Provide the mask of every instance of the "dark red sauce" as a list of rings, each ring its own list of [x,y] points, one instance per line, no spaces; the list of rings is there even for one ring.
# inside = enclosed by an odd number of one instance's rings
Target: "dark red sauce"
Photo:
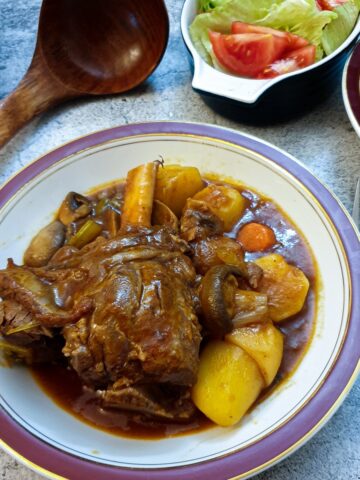
[[[274,202],[246,189],[230,184],[240,190],[242,194],[247,200],[247,208],[241,219],[227,235],[233,239],[241,227],[248,222],[257,221],[265,224],[272,228],[277,238],[277,244],[265,253],[246,255],[246,260],[250,260],[268,253],[277,253],[283,256],[288,262],[301,268],[311,283],[306,302],[301,312],[290,319],[277,324],[284,335],[284,352],[282,362],[276,378],[271,386],[263,391],[257,402],[268,396],[274,388],[278,386],[281,381],[292,373],[304,354],[311,338],[316,312],[316,299],[318,290],[316,265],[309,247],[299,231]],[[113,434],[134,438],[149,439],[155,439],[191,433],[210,428],[215,425],[199,411],[190,423],[184,424],[154,421],[137,414],[103,408],[95,393],[82,385],[81,381],[75,372],[66,366],[58,365],[32,367],[32,374],[40,386],[59,406],[86,423]],[[99,199],[103,196],[123,191],[123,185],[112,185],[96,195]],[[210,182],[223,183],[212,177]]]
[[[155,421],[140,415],[108,408],[103,408],[95,392],[84,386],[76,373],[72,369],[59,365],[32,366],[32,374],[42,388],[59,406],[86,423],[113,434],[134,438],[149,439],[157,439],[199,431],[213,426],[212,422],[199,412],[195,416],[190,423],[180,424],[182,423],[161,422]]]

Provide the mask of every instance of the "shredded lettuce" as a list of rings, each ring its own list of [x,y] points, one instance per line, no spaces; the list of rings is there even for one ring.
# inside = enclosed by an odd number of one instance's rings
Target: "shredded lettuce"
[[[360,10],[360,0],[349,0],[348,2],[340,6],[335,9],[337,16],[324,30],[322,37],[322,46],[327,56],[338,48],[347,38],[355,26]]]
[[[317,60],[323,57],[322,37],[324,28],[338,17],[337,13],[330,11],[319,11],[315,0],[200,0],[200,11],[205,12],[196,16],[190,28],[190,34],[195,47],[199,53],[208,63],[213,64],[213,53],[208,34],[209,29],[222,33],[229,33],[233,21],[240,21],[269,27],[299,35],[317,47]],[[360,0],[350,0],[355,1],[359,2]]]

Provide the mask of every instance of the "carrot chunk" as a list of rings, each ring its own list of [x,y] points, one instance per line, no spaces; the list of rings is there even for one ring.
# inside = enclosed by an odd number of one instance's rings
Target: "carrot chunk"
[[[272,247],[276,242],[276,238],[274,233],[272,229],[265,225],[258,223],[253,222],[245,225],[241,228],[237,235],[237,239],[241,244],[245,251],[252,252],[260,251],[264,251]]]

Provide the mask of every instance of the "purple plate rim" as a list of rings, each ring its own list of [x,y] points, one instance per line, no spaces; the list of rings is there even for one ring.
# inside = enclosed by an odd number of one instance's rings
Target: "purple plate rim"
[[[23,186],[42,171],[68,156],[112,140],[139,135],[164,134],[192,135],[198,137],[205,137],[228,142],[256,152],[282,167],[296,178],[314,195],[333,223],[341,240],[348,263],[353,293],[348,330],[336,362],[328,376],[317,392],[300,411],[277,430],[259,441],[237,452],[197,464],[172,468],[132,469],[96,463],[65,453],[35,437],[23,428],[0,408],[1,435],[3,447],[18,459],[34,470],[54,478],[83,479],[85,474],[88,480],[101,478],[131,480],[165,480],[186,479],[197,480],[210,478],[227,479],[234,476],[241,478],[257,473],[272,465],[292,452],[313,435],[330,417],[342,402],[355,380],[360,368],[360,345],[356,340],[359,333],[360,307],[360,272],[355,268],[360,252],[359,235],[344,208],[331,192],[301,164],[288,154],[261,140],[226,128],[203,124],[176,122],[148,122],[117,127],[101,131],[79,138],[44,155],[26,167],[9,180],[0,190],[0,208]]]
[[[358,134],[360,127],[360,91],[359,87],[360,75],[360,42],[354,48],[345,67],[344,74],[345,77],[343,86],[345,90],[343,93],[347,100],[348,105],[344,105],[350,108],[351,112],[353,118],[350,119],[352,123],[356,122],[354,126],[355,130],[357,126]]]

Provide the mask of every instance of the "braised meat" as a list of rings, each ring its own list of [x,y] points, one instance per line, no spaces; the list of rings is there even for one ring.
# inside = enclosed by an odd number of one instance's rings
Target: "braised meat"
[[[196,304],[195,285],[196,273],[190,259],[184,254],[188,249],[186,242],[173,235],[171,227],[151,227],[151,216],[157,164],[147,164],[129,173],[120,233],[112,239],[99,238],[80,250],[64,246],[46,266],[37,268],[16,266],[11,260],[5,270],[0,271],[0,295],[3,300],[0,332],[12,343],[20,342],[33,346],[48,330],[63,327],[61,333],[65,341],[63,353],[85,384],[101,391],[105,403],[129,409],[137,409],[158,416],[188,418],[194,410],[187,389],[196,382],[199,359],[200,327],[195,310]],[[166,401],[154,400],[154,385],[173,387],[172,394]],[[22,322],[26,328],[20,333],[10,330],[12,325],[18,326]]]
[[[191,399],[189,388],[183,387],[172,387],[168,385],[142,385],[126,387],[120,382],[119,386],[117,382],[110,388],[100,393],[103,400],[103,404],[108,407],[120,408],[134,412],[144,413],[151,416],[155,416],[159,419],[166,420],[188,421],[194,414],[196,409]]]
[[[200,339],[199,326],[195,313],[191,287],[196,277],[188,258],[180,252],[165,251],[160,248],[140,246],[123,250],[98,262],[95,270],[91,271],[92,263],[86,264],[82,267],[89,270],[89,284],[81,289],[82,294],[92,299],[95,307],[91,315],[64,328],[65,345],[64,354],[69,357],[72,365],[82,378],[89,384],[99,387],[115,381],[120,377],[126,377],[130,383],[139,382],[169,382],[180,385],[191,385],[195,380]]]
[[[11,260],[6,270],[0,271],[0,293],[3,300],[10,300],[22,306],[32,318],[43,326],[50,327],[59,327],[69,322],[77,320],[92,309],[93,304],[90,298],[83,296],[75,303],[71,297],[67,298],[64,304],[59,305],[56,296],[57,285],[56,282],[52,284],[47,280],[41,278],[41,270],[36,275],[36,270],[25,267],[16,266]],[[60,283],[64,281],[64,277],[70,284],[77,272],[68,270],[60,272]],[[62,307],[71,307],[66,309]],[[81,282],[77,282],[79,286]]]
[[[181,221],[180,227],[181,237],[187,241],[196,241],[209,237],[207,236],[219,235],[224,232],[224,226],[222,221],[205,202],[193,199],[189,199],[185,206]]]
[[[44,335],[46,331],[35,319],[35,322],[30,312],[14,300],[9,299],[1,302],[0,305],[0,328],[3,335],[7,336],[13,333],[17,333],[14,337],[14,343],[18,345],[26,345],[31,344],[35,341],[40,339]]]
[[[4,349],[7,345],[10,349],[13,360],[31,365],[61,361],[61,349],[63,345],[63,340],[60,336],[56,335],[54,331],[43,326],[21,305],[11,299],[0,302],[0,332],[7,338],[11,339],[11,343],[2,345]]]

